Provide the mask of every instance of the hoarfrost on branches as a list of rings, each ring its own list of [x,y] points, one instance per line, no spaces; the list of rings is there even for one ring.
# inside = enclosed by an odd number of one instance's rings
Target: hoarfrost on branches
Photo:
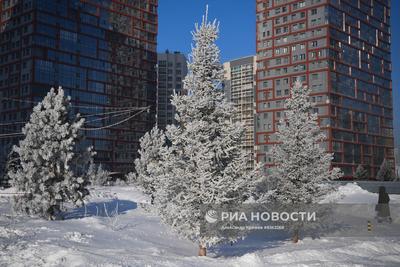
[[[317,114],[311,113],[312,109],[312,104],[309,100],[310,89],[302,84],[297,80],[291,90],[291,97],[285,101],[286,110],[284,118],[281,119],[278,126],[277,139],[278,144],[274,145],[269,155],[273,160],[274,166],[270,167],[270,172],[267,178],[269,190],[257,200],[260,202],[266,202],[276,205],[285,211],[296,209],[305,204],[315,204],[330,191],[334,190],[334,186],[328,182],[340,178],[342,174],[339,168],[331,168],[331,162],[333,158],[333,153],[327,153],[322,145],[326,137],[321,130],[318,124]],[[293,231],[293,242],[297,242],[299,238],[299,230],[305,226],[301,223],[294,222],[288,225],[287,229]],[[307,225],[307,227],[316,227],[316,225]]]
[[[241,148],[245,128],[239,123],[233,121],[234,110],[231,104],[225,101],[221,86],[223,71],[219,57],[220,52],[214,41],[218,38],[219,28],[217,21],[209,22],[206,13],[200,25],[196,24],[195,29],[192,33],[194,43],[188,64],[189,73],[184,80],[184,85],[188,95],[173,95],[172,102],[176,110],[176,125],[168,125],[164,134],[154,130],[142,139],[141,159],[136,162],[136,167],[139,181],[145,181],[150,192],[154,190],[154,204],[163,221],[171,226],[182,236],[199,243],[201,248],[221,242],[234,240],[239,237],[208,236],[200,232],[201,214],[202,205],[212,204],[223,205],[227,207],[240,205],[253,194],[256,185],[263,178],[260,169],[250,170],[246,168],[247,157]],[[149,149],[150,145],[154,146],[154,150]]]
[[[110,172],[102,168],[104,167],[100,164],[97,165],[93,163],[92,162],[89,166],[89,167],[87,175],[91,184],[92,185],[99,186],[103,186],[108,184],[111,180]]]
[[[271,172],[268,177],[272,190],[267,194],[267,198],[272,201],[284,204],[308,204],[315,203],[328,192],[334,188],[327,183],[333,180],[340,178],[342,174],[339,168],[331,168],[331,162],[333,158],[333,153],[327,153],[321,144],[326,138],[318,124],[317,114],[311,113],[312,109],[312,104],[309,100],[310,89],[302,84],[297,80],[291,90],[291,97],[287,99],[285,103],[286,109],[284,118],[280,120],[278,128],[277,137],[278,144],[273,147],[270,153],[272,159],[275,166],[271,168]]]
[[[145,134],[140,140],[140,146],[139,153],[140,157],[135,160],[135,167],[136,173],[130,173],[127,178],[128,181],[133,181],[147,194],[151,197],[151,205],[154,201],[154,196],[160,173],[160,166],[162,158],[161,152],[162,148],[166,143],[164,132],[156,126],[149,132]]]
[[[76,205],[83,204],[84,197],[89,193],[86,187],[88,182],[85,176],[78,176],[74,174],[72,163],[75,157],[75,147],[80,138],[78,132],[85,120],[78,115],[71,119],[73,115],[69,113],[70,99],[64,95],[64,90],[60,87],[57,91],[52,88],[43,101],[35,106],[31,115],[28,123],[23,127],[22,131],[25,137],[12,149],[19,155],[20,167],[15,171],[10,171],[8,174],[12,180],[12,185],[16,188],[19,193],[15,198],[14,205],[15,209],[30,214],[54,219],[61,210],[63,202],[70,201]]]

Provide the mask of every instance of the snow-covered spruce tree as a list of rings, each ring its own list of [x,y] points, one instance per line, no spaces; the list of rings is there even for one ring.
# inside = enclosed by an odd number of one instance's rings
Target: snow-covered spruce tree
[[[19,155],[20,161],[20,168],[15,172],[10,172],[9,175],[12,180],[12,185],[22,194],[15,197],[14,208],[19,211],[52,219],[61,211],[63,202],[70,201],[76,205],[82,204],[85,196],[89,193],[86,187],[89,182],[82,177],[75,176],[69,165],[74,157],[74,149],[79,136],[78,131],[84,123],[84,119],[77,116],[72,120],[69,115],[69,109],[70,101],[69,97],[64,96],[64,91],[60,87],[57,91],[52,88],[43,101],[35,106],[31,115],[30,120],[22,129],[25,138],[19,142],[19,146],[14,146],[14,151]]]
[[[292,205],[317,203],[320,198],[334,188],[325,183],[341,177],[341,171],[337,168],[331,168],[332,153],[327,153],[324,148],[319,145],[326,138],[318,125],[317,118],[317,114],[311,113],[312,109],[312,104],[309,100],[309,95],[310,91],[306,86],[302,86],[301,82],[297,81],[291,89],[291,97],[285,101],[285,105],[286,109],[284,118],[280,120],[277,135],[277,139],[279,143],[272,148],[270,155],[275,165],[268,176],[272,190],[266,196],[267,201],[281,205],[291,206]],[[297,243],[298,237],[298,230],[294,230],[293,241]]]
[[[151,205],[154,201],[155,186],[158,182],[158,178],[160,174],[160,166],[162,158],[161,151],[162,147],[166,145],[164,131],[155,126],[152,130],[144,135],[140,140],[140,148],[139,153],[140,157],[135,160],[135,169],[136,173],[132,173],[128,174],[127,179],[128,181],[132,181],[140,187],[143,191],[145,193],[149,195],[151,199]]]
[[[196,23],[195,30],[192,34],[194,42],[188,65],[189,73],[184,81],[185,88],[188,92],[187,96],[174,94],[172,101],[177,113],[176,117],[177,125],[168,125],[165,134],[168,145],[161,147],[161,164],[155,164],[156,172],[162,174],[157,177],[155,200],[155,205],[163,221],[168,224],[182,236],[199,244],[199,255],[205,255],[207,246],[231,240],[222,236],[209,236],[205,233],[200,232],[200,223],[202,222],[201,211],[201,206],[212,204],[236,207],[245,201],[252,193],[256,184],[261,180],[262,176],[259,170],[250,171],[246,170],[247,155],[241,150],[241,144],[244,133],[244,127],[239,123],[234,123],[232,119],[234,112],[232,105],[225,101],[220,85],[223,77],[223,72],[219,57],[219,49],[215,43],[219,31],[217,22],[208,22],[206,13],[200,26]]]
[[[110,172],[106,170],[104,170],[101,164],[97,165],[93,163],[92,162],[89,166],[88,172],[87,175],[91,185],[100,186],[107,185],[108,181],[109,183],[111,179]]]
[[[376,177],[376,180],[383,181],[390,181],[394,179],[394,175],[393,170],[391,166],[387,160],[385,158],[382,163]]]
[[[368,171],[364,168],[362,164],[359,164],[357,167],[355,174],[354,173],[354,178],[360,180],[364,180],[368,179]]]

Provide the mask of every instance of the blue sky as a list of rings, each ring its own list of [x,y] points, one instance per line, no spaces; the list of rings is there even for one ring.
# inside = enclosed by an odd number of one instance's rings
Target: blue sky
[[[222,62],[244,56],[255,54],[255,0],[159,0],[159,21],[158,50],[161,52],[167,49],[171,51],[180,51],[187,55],[190,52],[191,36],[190,32],[193,30],[195,22],[199,22],[207,4],[209,5],[209,19],[217,18],[220,22],[220,37],[218,44],[221,50],[221,58]],[[400,0],[392,0],[392,51],[393,73],[392,72],[395,116],[395,123],[396,129],[395,134],[395,138],[400,145],[400,95],[399,93],[400,79],[400,17],[398,13],[400,10]]]

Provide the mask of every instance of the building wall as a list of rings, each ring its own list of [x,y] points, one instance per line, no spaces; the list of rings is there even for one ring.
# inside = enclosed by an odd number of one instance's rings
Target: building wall
[[[157,0],[114,1],[74,0],[18,0],[16,1],[0,1],[1,12],[0,97],[0,123],[14,123],[1,128],[0,135],[12,132],[20,132],[23,125],[15,122],[26,122],[34,105],[44,97],[51,87],[62,86],[71,99],[75,111],[87,116],[86,128],[106,128],[102,130],[88,130],[84,132],[86,137],[83,145],[93,145],[97,153],[96,162],[101,163],[108,169],[115,172],[127,172],[133,169],[133,161],[137,154],[139,138],[155,124],[156,97],[156,72]],[[111,128],[107,127],[130,116],[135,112],[104,114],[132,107],[138,108],[150,106],[151,113],[145,112],[126,122]],[[11,145],[17,143],[18,137],[6,138],[2,135],[0,142],[2,149],[0,157],[0,170]]]
[[[257,85],[256,148],[258,161],[266,162],[266,169],[272,165],[272,160],[266,154],[276,142],[277,121],[283,116],[283,103],[290,93],[289,88],[297,78],[312,89],[311,99],[315,104],[314,110],[319,116],[319,123],[327,136],[327,141],[322,144],[328,152],[335,152],[333,165],[341,168],[347,178],[351,178],[359,164],[363,164],[370,172],[370,177],[374,178],[379,167],[385,157],[393,163],[393,128],[390,50],[390,2],[383,0],[368,0],[364,1],[350,0],[257,0]]]
[[[396,148],[395,149],[395,171],[396,179],[399,180],[400,180],[400,149]]]
[[[256,61],[256,56],[250,56],[248,57],[242,58],[230,61],[223,64],[224,70],[224,89],[227,100],[233,103],[236,110],[234,115],[234,119],[243,123],[246,130],[243,147],[244,151],[248,154],[248,165],[251,169],[254,165],[254,103],[255,83]]]
[[[181,94],[183,91],[183,80],[187,73],[187,61],[185,56],[179,52],[175,52],[171,53],[167,51],[164,53],[158,53],[158,70],[157,107],[157,118],[158,128],[165,129],[166,125],[175,123],[175,110],[171,103],[171,97],[174,91],[178,94]]]

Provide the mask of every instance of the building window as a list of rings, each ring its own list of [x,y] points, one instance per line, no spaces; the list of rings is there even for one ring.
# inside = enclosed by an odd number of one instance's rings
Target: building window
[[[316,15],[317,13],[317,9],[312,9],[311,11],[311,15]]]
[[[313,41],[312,43],[312,47],[317,47],[318,45],[318,41]]]
[[[316,52],[311,52],[311,58],[316,58]]]

